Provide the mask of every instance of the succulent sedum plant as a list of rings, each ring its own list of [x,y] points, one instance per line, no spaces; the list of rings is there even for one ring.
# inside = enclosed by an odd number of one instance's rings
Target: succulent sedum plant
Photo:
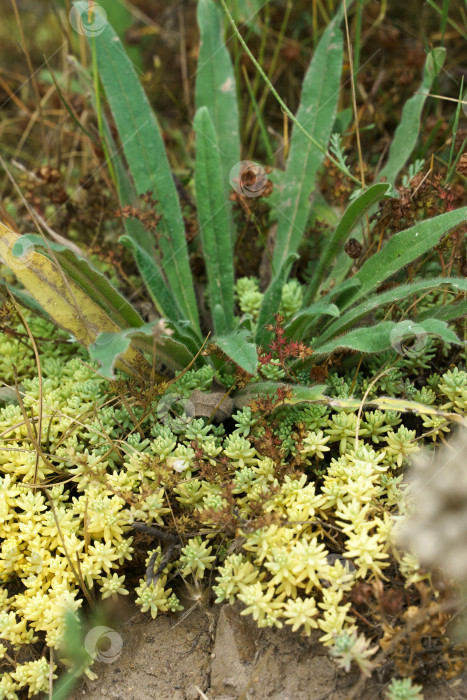
[[[330,405],[296,404],[288,414],[287,431],[273,416],[267,421],[249,405],[235,414],[236,427],[231,434],[201,418],[187,416],[162,423],[156,411],[163,394],[144,412],[137,393],[126,403],[109,399],[113,384],[98,375],[92,363],[74,356],[74,348],[65,342],[61,358],[54,344],[44,344],[42,359],[42,399],[37,378],[25,367],[16,398],[0,408],[1,443],[0,448],[0,522],[1,638],[6,660],[14,651],[20,661],[1,678],[0,688],[6,697],[15,698],[24,687],[33,695],[47,690],[50,670],[47,661],[27,661],[27,648],[40,641],[54,650],[55,663],[67,664],[62,652],[68,615],[76,616],[91,594],[106,598],[129,594],[125,571],[135,554],[133,530],[139,523],[156,528],[161,537],[172,529],[173,501],[177,501],[176,530],[169,559],[165,542],[145,554],[150,578],[143,574],[135,590],[137,605],[154,616],[181,610],[172,578],[177,574],[200,581],[209,570],[217,603],[240,601],[260,627],[289,627],[308,636],[314,629],[341,666],[356,662],[365,673],[371,669],[374,644],[360,636],[350,597],[358,583],[382,581],[396,566],[408,590],[422,580],[431,592],[429,574],[423,571],[417,558],[398,550],[393,537],[394,516],[405,502],[399,470],[419,447],[415,433],[401,425],[393,432],[402,415],[384,409],[358,416],[358,408],[344,410]],[[464,374],[448,372],[431,383],[439,406],[456,399],[458,412],[466,408],[458,391]],[[209,386],[205,367],[185,374],[165,392],[192,392],[196,386]],[[5,344],[13,358],[23,353],[21,341],[0,335],[0,356]],[[39,426],[38,415],[42,415],[39,457],[37,462],[27,423]],[[241,550],[228,555],[222,543],[224,537],[240,538]],[[92,655],[81,669],[93,678]],[[45,338],[51,327],[41,321],[39,326]],[[282,449],[271,452],[271,435]],[[289,435],[295,435],[295,451],[290,450]],[[355,421],[362,421],[357,444]],[[10,587],[14,579],[21,581],[20,589]],[[134,430],[136,419],[144,435]]]

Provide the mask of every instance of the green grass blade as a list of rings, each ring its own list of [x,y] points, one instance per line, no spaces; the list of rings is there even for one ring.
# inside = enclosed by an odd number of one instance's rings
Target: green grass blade
[[[445,233],[465,220],[467,215],[467,207],[458,209],[418,223],[408,229],[397,233],[386,243],[382,249],[365,262],[361,268],[352,279],[359,286],[343,294],[336,302],[342,312],[354,302],[370,293],[383,282],[415,260],[429,251],[437,244]]]
[[[223,38],[224,30],[223,13],[213,0],[199,0],[197,14],[200,36],[200,46],[195,91],[196,110],[206,106],[213,123],[218,142],[222,179],[228,199],[230,170],[240,161],[240,149],[239,112],[235,77],[231,59]]]
[[[452,139],[447,169],[449,174],[451,166],[454,150],[458,128],[460,114],[464,91],[463,87],[464,81],[464,75],[461,78],[461,83],[459,95],[459,100],[457,106],[453,125],[452,134]],[[449,180],[446,180],[447,183]]]
[[[427,55],[422,82],[415,95],[406,102],[403,109],[400,123],[396,130],[390,149],[388,161],[380,174],[379,178],[385,177],[387,181],[393,184],[397,176],[408,161],[416,144],[419,133],[421,113],[432,84],[442,67],[446,53],[445,48],[435,48]]]
[[[448,17],[449,16],[449,12],[450,0],[443,0],[442,16],[441,21],[441,25],[442,43],[444,46],[445,39],[445,35]]]
[[[460,24],[457,23],[448,16],[447,21],[460,35],[464,40],[467,40],[467,33]],[[438,14],[442,16],[442,9],[437,6],[434,0],[426,0],[427,4],[435,10]],[[464,2],[467,6],[466,0]]]
[[[336,228],[329,238],[319,259],[318,264],[311,281],[305,294],[305,300],[308,304],[312,301],[323,279],[326,269],[333,260],[347,237],[368,210],[374,205],[388,195],[391,186],[386,183],[379,183],[370,187],[366,190],[356,199],[350,204]]]
[[[254,111],[256,115],[257,122],[267,157],[268,163],[272,165],[274,162],[274,150],[271,144],[267,131],[266,125],[264,121],[262,112],[256,98],[245,67],[243,67],[243,73],[245,82]]]
[[[233,330],[234,279],[233,252],[229,228],[226,197],[222,180],[222,165],[214,126],[207,107],[201,107],[196,114],[194,121],[194,127],[196,134],[196,154],[195,175],[196,195],[200,233],[208,279],[208,289],[211,312],[219,304],[223,309],[223,318],[214,314],[215,332],[222,335]]]
[[[160,225],[163,257],[162,262],[164,272],[181,308],[196,328],[199,328],[198,313],[190,266],[183,219],[175,185],[173,181],[159,125],[142,88],[132,64],[114,30],[107,24],[103,32],[95,38],[99,72],[120,137],[122,145],[138,194],[151,190],[158,204],[162,218]]]
[[[275,210],[271,216],[277,216],[278,224],[277,237],[273,260],[275,269],[278,270],[290,254],[297,251],[305,230],[311,206],[309,198],[315,184],[316,175],[324,157],[323,151],[310,141],[301,131],[294,127],[286,172],[280,179],[280,183],[270,201]],[[303,83],[301,101],[296,117],[298,121],[325,149],[331,135],[332,126],[336,117],[343,56],[343,38],[339,25],[341,18],[340,12],[328,26],[319,42]]]

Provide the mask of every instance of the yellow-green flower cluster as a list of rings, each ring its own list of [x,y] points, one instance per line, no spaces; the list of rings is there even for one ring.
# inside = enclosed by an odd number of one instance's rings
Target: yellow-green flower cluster
[[[108,483],[98,481],[109,466],[93,450],[86,438],[90,428],[84,425],[85,418],[104,397],[102,389],[104,383],[91,367],[86,367],[78,358],[61,362],[51,355],[43,359],[43,396],[41,405],[37,378],[22,377],[20,390],[27,421],[19,404],[12,403],[0,409],[2,440],[0,444],[0,578],[1,586],[0,637],[16,657],[23,647],[40,641],[56,651],[55,658],[59,657],[65,631],[65,619],[68,612],[76,613],[83,603],[83,588],[100,590],[104,597],[125,592],[124,577],[116,572],[132,554],[131,537],[125,537],[130,515],[124,499],[118,496]],[[31,695],[49,690],[50,665],[43,659],[21,663],[1,678],[0,693],[2,697],[13,698],[25,687]],[[44,454],[36,460],[36,451],[29,438],[29,430],[38,431],[40,412],[42,423],[41,445]],[[76,471],[76,479],[72,489],[67,486]],[[21,586],[10,587],[10,582],[16,578]],[[56,484],[47,486],[52,478]]]
[[[240,310],[251,317],[254,323],[256,323],[264,294],[259,291],[259,279],[252,277],[244,277],[237,280],[235,287],[236,296]],[[297,280],[293,279],[283,285],[279,312],[287,321],[301,308],[303,300],[303,287]]]
[[[274,518],[274,524],[249,532],[247,527],[240,532],[245,538],[243,549],[246,555],[231,554],[220,568],[215,589],[218,603],[227,600],[231,602],[237,597],[247,606],[242,614],[252,614],[259,626],[282,626],[283,622],[308,634],[316,627],[322,630],[321,642],[330,645],[334,644],[335,636],[346,630],[354,631],[355,623],[349,612],[350,603],[344,601],[344,594],[351,589],[357,579],[365,579],[368,575],[379,576],[388,563],[392,522],[388,510],[381,510],[387,491],[380,478],[390,469],[384,453],[364,444],[357,450],[332,460],[318,494],[315,483],[304,474],[298,479],[288,477],[280,484],[274,476],[274,467],[267,458],[250,458],[250,466],[238,469],[234,482],[242,517],[247,521],[256,500],[263,499],[263,511]],[[342,557],[333,557],[332,540],[326,537],[327,522],[341,532]],[[317,444],[313,439],[305,448]],[[272,496],[267,498],[268,488]]]

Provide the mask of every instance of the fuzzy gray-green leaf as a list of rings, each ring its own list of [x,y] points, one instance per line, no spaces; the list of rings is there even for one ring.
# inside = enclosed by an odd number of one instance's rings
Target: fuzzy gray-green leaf
[[[359,287],[344,294],[336,303],[342,311],[355,301],[370,293],[383,282],[421,256],[425,254],[438,244],[442,236],[452,228],[465,220],[467,216],[467,206],[418,223],[410,228],[395,234],[386,243],[380,251],[375,254],[365,263],[352,279]]]
[[[442,289],[447,285],[457,292],[467,292],[467,280],[463,278],[455,278],[437,277],[428,279],[417,280],[412,283],[402,285],[377,295],[373,295],[357,306],[353,308],[340,318],[332,323],[320,336],[320,341],[324,342],[338,334],[340,334],[375,310],[396,302],[400,302],[421,292],[428,290]],[[430,307],[425,313],[417,318],[432,317],[444,318],[437,307]],[[442,309],[448,312],[452,305],[442,306]]]
[[[162,240],[162,264],[169,283],[186,317],[190,319],[195,327],[199,327],[198,314],[185,236],[184,224],[177,193],[170,169],[160,129],[157,121],[131,62],[127,56],[119,38],[108,22],[101,34],[89,40],[95,41],[99,72],[118,131],[122,146],[139,195],[151,190],[157,202],[162,218],[160,225],[160,232]]]
[[[284,263],[289,254],[297,251],[305,230],[311,206],[309,199],[314,187],[317,173],[325,154],[294,126],[286,172],[279,179],[279,185],[270,201],[275,209],[271,214],[278,219],[277,237],[273,260],[276,271]],[[296,117],[303,127],[325,148],[330,137],[337,110],[343,55],[343,39],[339,25],[341,18],[340,12],[328,26],[319,42],[303,82],[301,101]]]
[[[232,214],[232,206],[228,196],[230,190],[229,173],[240,160],[240,144],[239,115],[235,77],[231,59],[224,41],[224,26],[222,10],[211,0],[199,0],[197,14],[200,36],[200,44],[196,82],[196,109],[207,107],[216,133],[221,169],[221,179],[224,189],[230,228],[233,236],[234,224]]]
[[[215,337],[213,341],[224,353],[243,369],[250,374],[256,375],[257,371],[257,365],[258,359],[256,346],[251,340],[249,333],[246,330],[242,329],[222,337]]]
[[[431,335],[437,336],[450,343],[459,343],[457,336],[447,326],[445,322],[434,319],[426,319],[423,324],[407,321],[396,323],[392,321],[384,321],[374,326],[357,328],[328,342],[317,342],[312,344],[316,356],[327,355],[341,349],[347,349],[367,353],[373,353],[382,352],[392,347],[396,350],[397,344],[404,338],[422,335],[427,337]]]
[[[222,169],[215,131],[208,109],[202,106],[195,115],[194,126],[196,133],[196,155],[195,178],[200,234],[208,279],[208,290],[211,309],[219,304],[222,308],[224,316],[221,328],[215,326],[215,330],[218,334],[233,329],[234,281],[233,252],[229,228],[228,212],[227,208],[228,204],[222,182]],[[218,322],[219,317],[214,314],[214,322]]]

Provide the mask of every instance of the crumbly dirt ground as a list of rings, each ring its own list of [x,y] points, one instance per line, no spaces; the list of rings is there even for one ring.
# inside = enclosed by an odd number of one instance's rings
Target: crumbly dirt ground
[[[277,630],[259,630],[251,618],[239,615],[242,608],[230,605],[206,607],[198,604],[187,614],[194,602],[187,597],[181,600],[186,610],[173,616],[162,615],[153,621],[148,614],[135,613],[135,607],[129,604],[117,614],[121,624],[114,626],[123,639],[122,653],[110,663],[96,663],[94,669],[100,677],[95,681],[81,680],[70,698],[76,700],[202,700],[383,700],[386,686],[373,680],[365,682],[358,672],[347,674],[339,671],[315,637],[303,638],[287,629]],[[467,700],[467,672],[460,678],[424,687],[425,700]]]

